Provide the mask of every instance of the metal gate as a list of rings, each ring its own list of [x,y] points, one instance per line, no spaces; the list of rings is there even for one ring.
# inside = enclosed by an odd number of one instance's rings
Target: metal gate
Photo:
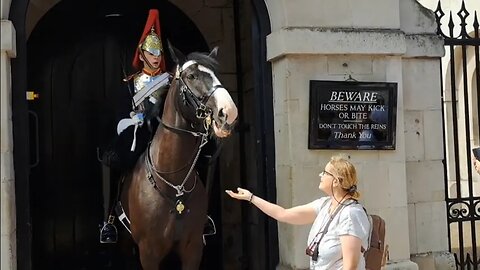
[[[480,45],[479,30],[479,23],[477,11],[468,11],[464,0],[458,10],[445,13],[441,5],[442,0],[440,0],[435,11],[438,28],[436,32],[444,38],[446,54],[441,63],[442,85],[442,105],[444,140],[444,155],[445,193],[447,212],[449,250],[454,254],[457,269],[479,269],[480,256],[478,252],[480,241],[476,241],[480,237],[480,178],[473,169],[471,149],[479,146],[479,118],[480,104],[478,99],[480,95],[480,78],[479,49]]]

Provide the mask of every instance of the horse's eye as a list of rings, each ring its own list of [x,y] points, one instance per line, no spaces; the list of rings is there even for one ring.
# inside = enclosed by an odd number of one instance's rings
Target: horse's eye
[[[196,77],[192,74],[188,74],[187,77],[188,80],[194,80],[195,78]]]

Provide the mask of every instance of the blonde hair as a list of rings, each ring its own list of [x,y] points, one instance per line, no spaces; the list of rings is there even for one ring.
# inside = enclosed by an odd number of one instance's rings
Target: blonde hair
[[[355,167],[349,160],[348,162],[348,157],[343,155],[336,155],[331,157],[330,163],[334,168],[337,174],[341,187],[351,195],[353,199],[357,200],[360,198],[360,194],[357,189],[358,180]]]

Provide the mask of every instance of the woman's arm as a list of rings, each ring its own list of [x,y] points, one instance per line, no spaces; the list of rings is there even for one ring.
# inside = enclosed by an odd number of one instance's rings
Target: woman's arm
[[[361,239],[355,236],[349,235],[341,235],[340,240],[342,249],[343,261],[343,270],[357,270],[361,254]]]
[[[298,225],[309,224],[313,223],[317,215],[314,207],[312,203],[307,204],[287,209],[275,204],[269,202],[259,197],[254,195],[250,191],[241,188],[237,188],[238,192],[236,193],[230,190],[226,190],[227,194],[236,199],[249,201],[253,204],[263,212],[269,216],[281,222]]]

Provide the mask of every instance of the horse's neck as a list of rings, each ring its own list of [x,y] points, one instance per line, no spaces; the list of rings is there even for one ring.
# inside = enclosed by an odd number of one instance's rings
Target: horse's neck
[[[197,149],[197,144],[198,138],[186,133],[179,131],[174,131],[164,127],[160,124],[157,129],[152,142],[151,149],[150,149],[154,165],[162,171],[170,171],[178,169],[179,166],[183,166],[191,157]],[[162,122],[169,126],[186,130],[189,130],[189,125],[177,109],[178,90],[176,86],[177,81],[174,81],[171,86],[167,95],[162,116]]]

